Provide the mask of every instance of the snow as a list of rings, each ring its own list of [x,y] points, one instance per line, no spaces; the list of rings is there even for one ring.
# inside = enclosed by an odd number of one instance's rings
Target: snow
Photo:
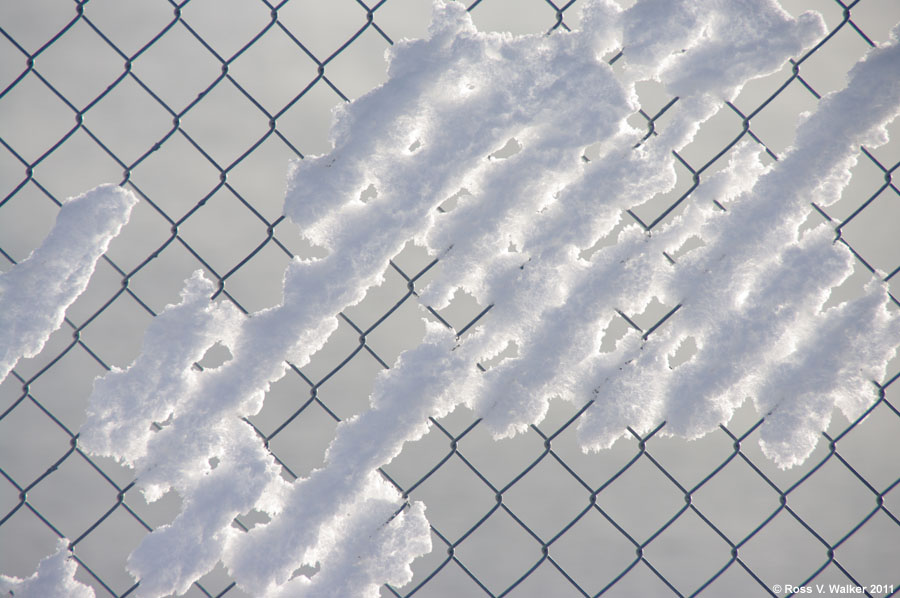
[[[25,579],[0,575],[0,594],[17,598],[40,598],[55,597],[78,598],[94,598],[95,594],[93,589],[75,580],[74,576],[78,566],[76,562],[68,557],[68,549],[69,541],[63,538],[58,540],[56,552],[41,561],[35,573]]]
[[[793,149],[768,168],[751,142],[736,144],[723,171],[704,175],[681,213],[650,233],[623,212],[674,188],[674,156],[746,81],[774,72],[825,34],[821,18],[810,13],[793,20],[772,0],[734,2],[641,0],[624,12],[611,0],[586,1],[584,30],[543,37],[478,32],[461,3],[436,1],[428,38],[394,45],[387,84],[337,110],[331,153],[292,164],[284,211],[313,243],[329,250],[323,259],[292,261],[285,274],[283,304],[246,316],[227,304],[208,301],[216,286],[198,271],[188,280],[180,300],[153,319],[136,362],[96,380],[79,446],[130,464],[148,501],[175,490],[184,508],[172,523],[152,531],[128,559],[128,568],[140,581],[135,597],[182,593],[221,560],[241,587],[258,596],[377,596],[379,584],[409,581],[409,563],[432,548],[423,504],[406,502],[376,471],[429,429],[427,421],[468,403],[498,438],[518,433],[543,418],[552,399],[593,402],[580,421],[579,435],[586,451],[611,446],[629,426],[641,433],[667,420],[665,431],[693,439],[724,423],[748,396],[767,418],[761,432],[763,450],[779,465],[788,467],[806,459],[836,406],[852,419],[871,403],[900,337],[900,318],[889,311],[886,289],[874,282],[861,298],[825,309],[831,290],[851,274],[854,260],[825,225],[800,234],[811,200],[825,207],[840,198],[860,145],[885,142],[885,126],[900,112],[900,43],[875,49],[850,72],[848,88],[825,97],[799,128]],[[258,413],[268,387],[284,375],[288,359],[302,368],[337,327],[336,313],[360,301],[409,238],[442,256],[439,274],[420,297],[440,309],[461,289],[494,309],[463,338],[439,324],[429,323],[424,341],[377,378],[369,410],[340,424],[322,467],[290,484],[244,417]],[[654,79],[679,98],[660,134],[647,140],[625,120],[638,109],[635,83]],[[617,312],[640,314],[654,299],[678,311],[650,336],[632,330],[609,351],[601,352],[601,340]],[[217,342],[228,348],[232,358],[215,369],[192,367]],[[231,526],[233,518],[256,508],[272,519],[245,533]],[[519,352],[484,373],[475,366],[512,344]],[[670,368],[670,355],[690,341],[698,350],[684,363]],[[625,47],[619,74],[598,56]],[[28,279],[45,283],[66,278],[56,273],[29,275]],[[703,246],[666,260],[693,237]],[[597,241],[612,235],[616,242],[582,258]],[[581,159],[586,146],[597,144],[599,156],[589,162]],[[443,213],[436,208],[456,194],[458,207]],[[313,577],[294,573],[304,565],[320,567]],[[517,151],[487,159],[507,145]],[[76,247],[74,232],[60,238]],[[110,215],[107,236],[118,231]]]
[[[51,334],[62,325],[66,310],[87,287],[97,262],[128,220],[137,198],[130,191],[111,185],[103,185],[77,197],[68,199],[59,211],[55,224],[40,246],[28,257],[0,276],[0,381],[6,378],[20,358],[29,358],[38,354]]]

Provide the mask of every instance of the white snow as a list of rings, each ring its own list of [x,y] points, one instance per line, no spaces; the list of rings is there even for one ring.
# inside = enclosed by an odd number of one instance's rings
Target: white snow
[[[849,88],[826,97],[799,129],[795,145],[779,162],[766,169],[750,141],[736,146],[724,171],[703,176],[682,213],[650,234],[635,223],[622,227],[624,210],[670,190],[675,183],[673,150],[679,150],[749,80],[774,72],[825,34],[820,17],[809,13],[793,20],[772,0],[734,2],[641,0],[624,12],[611,0],[585,2],[584,30],[543,37],[478,33],[461,4],[436,1],[428,38],[395,44],[387,84],[338,110],[331,153],[293,164],[284,210],[311,241],[329,249],[324,259],[292,261],[285,274],[283,304],[245,317],[227,305],[207,301],[215,287],[198,272],[188,282],[179,302],[153,320],[136,363],[97,380],[79,445],[93,453],[113,456],[131,465],[149,501],[174,489],[184,500],[178,518],[148,535],[127,561],[140,583],[136,597],[182,592],[222,560],[241,587],[258,596],[377,596],[380,583],[407,581],[410,561],[431,549],[423,505],[405,505],[376,471],[427,430],[427,421],[468,402],[498,437],[511,435],[542,419],[552,398],[594,403],[581,419],[580,438],[588,451],[609,446],[629,427],[645,432],[666,419],[668,432],[695,438],[723,423],[748,396],[768,418],[762,432],[763,449],[782,467],[804,460],[836,405],[852,418],[869,404],[900,337],[900,318],[888,312],[885,288],[873,283],[861,299],[824,310],[831,289],[851,274],[853,260],[825,225],[799,235],[811,200],[826,206],[839,199],[860,145],[885,142],[884,126],[900,112],[900,43],[875,49],[851,71]],[[283,480],[273,458],[242,418],[258,413],[269,385],[284,375],[287,359],[302,367],[337,328],[336,313],[360,301],[388,262],[411,237],[443,257],[438,275],[421,297],[440,308],[461,288],[494,309],[462,339],[439,324],[428,324],[425,340],[377,379],[369,410],[340,424],[323,467],[291,484]],[[643,135],[625,122],[638,109],[635,83],[655,79],[680,98],[660,133],[635,148]],[[617,311],[640,314],[654,299],[679,310],[648,338],[632,330],[610,352],[600,353],[601,339]],[[233,357],[215,369],[191,368],[215,342],[226,346]],[[245,534],[231,526],[232,518],[255,508],[272,517]],[[513,341],[519,352],[483,374],[475,364],[501,352]],[[672,370],[668,357],[690,338],[697,354]],[[619,75],[599,57],[618,47],[625,48]],[[695,236],[704,243],[671,263],[666,258]],[[582,259],[583,252],[611,233],[617,242]],[[519,150],[503,159],[487,158],[513,139]],[[462,189],[456,209],[442,214],[436,207]],[[293,574],[301,565],[321,567],[312,578]],[[600,146],[597,160],[581,160],[585,146]]]
[[[68,539],[62,538],[57,541],[57,549],[55,553],[41,560],[35,573],[25,579],[0,574],[0,595],[18,598],[45,598],[54,597],[77,598],[95,598],[94,589],[75,580],[74,576],[78,567],[77,563],[68,556]]]
[[[103,185],[77,197],[68,199],[60,209],[55,224],[40,246],[28,257],[0,276],[0,381],[6,378],[20,358],[32,357],[38,354],[51,334],[62,325],[66,310],[87,287],[97,262],[128,220],[131,210],[137,199],[132,193],[120,187]]]

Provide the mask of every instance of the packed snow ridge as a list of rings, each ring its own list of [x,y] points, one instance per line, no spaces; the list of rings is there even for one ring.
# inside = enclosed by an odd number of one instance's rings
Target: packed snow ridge
[[[5,273],[0,274],[0,381],[4,380],[20,359],[32,357],[40,352],[50,335],[62,325],[67,308],[78,298],[88,285],[97,262],[128,220],[137,199],[130,191],[110,185],[105,185],[66,201],[58,212],[55,224],[40,246],[24,260]]]
[[[631,427],[641,433],[666,420],[666,431],[693,439],[718,427],[749,397],[766,419],[761,431],[762,450],[785,468],[806,459],[836,407],[853,419],[872,403],[900,338],[900,323],[885,287],[875,280],[860,298],[825,308],[832,290],[851,274],[855,260],[826,225],[805,229],[811,201],[824,208],[839,200],[862,145],[886,143],[885,126],[900,113],[900,45],[897,40],[869,52],[849,73],[847,88],[824,97],[797,130],[794,146],[773,165],[764,166],[754,142],[737,143],[719,172],[702,178],[681,212],[649,233],[624,212],[675,186],[674,154],[749,81],[776,71],[826,35],[820,16],[808,13],[794,20],[773,0],[640,0],[624,11],[612,0],[586,1],[581,31],[522,36],[478,32],[461,4],[436,0],[428,39],[398,42],[391,51],[388,83],[337,111],[331,153],[295,163],[284,210],[328,256],[291,262],[285,274],[283,304],[245,317],[227,304],[208,301],[215,285],[198,272],[186,284],[180,304],[168,306],[150,325],[140,357],[126,370],[115,369],[96,382],[79,445],[95,454],[113,456],[132,466],[149,501],[174,489],[183,499],[183,510],[173,522],[150,533],[128,559],[128,568],[140,581],[137,597],[182,593],[221,560],[240,586],[255,596],[376,596],[381,583],[401,585],[411,578],[409,563],[432,547],[422,504],[408,504],[376,471],[428,430],[428,417],[441,417],[465,402],[499,438],[516,434],[542,419],[552,398],[593,403],[580,420],[579,436],[586,451],[609,447]],[[340,424],[323,467],[290,484],[244,418],[260,411],[268,386],[284,375],[287,360],[302,368],[337,327],[336,315],[380,281],[385,264],[411,239],[442,256],[439,277],[420,293],[423,301],[441,309],[460,288],[494,309],[463,339],[439,324],[428,324],[425,340],[377,378],[369,410]],[[638,110],[636,83],[657,80],[678,99],[665,126],[647,140],[625,120]],[[641,314],[654,299],[678,310],[651,335],[634,330],[603,352],[600,342],[617,313]],[[218,368],[199,371],[191,366],[216,342],[227,346],[233,357]],[[231,526],[234,517],[256,508],[272,519],[245,533]],[[512,342],[519,352],[484,373],[475,365],[502,352]],[[671,368],[671,355],[687,344],[697,348],[687,361]],[[504,159],[485,159],[512,139],[520,151]],[[602,59],[623,47],[617,72]],[[453,211],[436,209],[451,195],[459,199]],[[320,567],[312,577],[295,573],[303,565]],[[599,147],[595,160],[581,159],[587,146]],[[378,195],[364,203],[359,196],[373,186]],[[703,246],[677,253],[698,237]]]

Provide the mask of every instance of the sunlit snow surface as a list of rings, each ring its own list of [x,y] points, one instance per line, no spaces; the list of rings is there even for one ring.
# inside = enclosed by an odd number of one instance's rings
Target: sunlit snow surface
[[[666,420],[666,431],[695,438],[717,427],[749,396],[767,417],[761,432],[764,452],[785,468],[806,459],[836,405],[852,420],[871,402],[900,336],[900,318],[889,312],[887,290],[874,282],[861,298],[823,310],[831,289],[850,275],[854,259],[826,225],[799,233],[813,201],[824,207],[836,202],[847,183],[860,146],[886,142],[884,126],[900,112],[900,44],[874,49],[850,72],[848,89],[825,97],[798,129],[795,144],[773,167],[763,167],[756,145],[739,143],[724,170],[703,179],[684,212],[650,234],[637,224],[619,227],[625,209],[671,189],[675,185],[674,155],[748,81],[775,71],[825,35],[820,17],[808,14],[793,20],[773,1],[640,1],[624,12],[612,1],[586,2],[582,31],[517,37],[476,31],[462,4],[437,1],[428,40],[402,41],[393,47],[388,83],[338,110],[331,153],[294,164],[284,208],[311,242],[329,250],[324,259],[291,262],[285,276],[283,305],[244,317],[228,306],[207,301],[215,286],[198,273],[188,281],[179,304],[167,307],[149,326],[141,356],[127,370],[115,370],[96,383],[79,445],[95,454],[113,456],[135,467],[138,483],[151,501],[174,489],[184,500],[178,518],[149,534],[127,561],[140,583],[135,596],[159,596],[183,591],[222,560],[239,585],[255,596],[376,596],[381,583],[401,585],[411,578],[410,561],[431,549],[423,505],[408,507],[376,471],[427,430],[427,421],[468,403],[498,437],[517,433],[543,417],[552,398],[594,402],[581,419],[580,439],[588,451],[610,446],[629,426],[641,433]],[[488,318],[462,340],[439,324],[429,324],[425,340],[378,378],[368,411],[339,425],[323,467],[290,484],[253,430],[240,419],[258,413],[268,387],[285,373],[286,359],[302,368],[337,327],[336,313],[356,303],[410,238],[442,257],[439,275],[421,297],[439,309],[461,288],[492,309]],[[645,142],[625,120],[638,109],[635,82],[658,79],[678,101],[665,128]],[[650,337],[631,331],[610,351],[600,352],[602,337],[617,311],[641,313],[655,299],[680,309]],[[229,348],[232,358],[218,368],[200,371],[191,366],[217,341]],[[230,526],[234,517],[255,508],[272,519],[245,533]],[[484,373],[474,364],[498,354],[513,341],[519,353]],[[688,339],[698,348],[688,361],[672,369],[669,358]],[[704,243],[671,263],[667,258],[694,236]],[[520,151],[504,159],[486,158],[512,139]],[[584,251],[618,229],[616,242],[583,258]],[[602,59],[624,47],[619,74]],[[445,213],[436,208],[462,188],[457,208]],[[300,566],[319,564],[315,576],[293,575]],[[600,147],[595,160],[581,159],[588,145]],[[359,198],[371,185],[378,193],[366,203]]]
[[[51,334],[62,325],[66,310],[87,287],[97,262],[128,220],[137,199],[130,191],[109,185],[105,185],[67,201],[59,211],[55,225],[41,245],[27,258],[0,276],[0,382],[8,375],[20,358],[32,357],[38,354]]]
[[[43,598],[54,597],[77,598],[94,598],[95,594],[93,589],[73,579],[79,565],[68,555],[68,541],[64,539],[58,539],[56,552],[42,560],[34,574],[25,579],[0,575],[0,593],[5,596],[13,596],[17,598]]]

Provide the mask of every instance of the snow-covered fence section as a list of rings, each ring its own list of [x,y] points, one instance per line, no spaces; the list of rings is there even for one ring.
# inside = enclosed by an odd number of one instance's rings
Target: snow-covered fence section
[[[437,125],[429,138],[426,111],[380,118],[373,135],[364,114],[381,96],[377,92],[348,108],[348,131],[358,133],[363,151],[358,161],[345,161],[344,147],[358,147],[339,137],[334,154],[300,165],[318,176],[297,179],[297,192],[288,198],[288,214],[305,214],[331,195],[347,198],[344,210],[394,209],[403,197],[415,202],[421,193],[391,193],[410,184],[439,189],[439,201],[463,186],[467,192],[455,211],[428,219],[436,224],[420,233],[433,252],[445,252],[443,278],[422,296],[440,308],[459,287],[494,307],[482,331],[465,339],[457,349],[453,333],[436,330],[379,381],[368,413],[340,427],[325,468],[294,484],[284,516],[239,538],[235,576],[252,586],[286,578],[315,547],[315,528],[345,509],[354,487],[399,452],[401,437],[411,441],[424,433],[424,412],[409,416],[411,402],[439,416],[465,400],[500,434],[511,434],[542,418],[550,396],[597,397],[581,424],[586,447],[608,446],[630,426],[642,432],[667,419],[677,433],[696,438],[723,423],[748,395],[764,412],[775,411],[764,432],[765,450],[783,466],[805,459],[836,403],[852,419],[877,397],[872,380],[880,380],[900,338],[900,321],[887,313],[887,292],[878,286],[858,301],[821,312],[830,291],[851,273],[852,257],[825,227],[799,235],[811,201],[830,206],[846,183],[859,143],[880,142],[884,125],[896,117],[900,103],[897,43],[874,52],[852,72],[848,89],[829,98],[800,130],[795,150],[768,172],[756,164],[745,148],[710,200],[727,200],[729,215],[699,204],[652,238],[635,224],[623,230],[614,246],[585,261],[578,254],[615,229],[624,209],[671,186],[670,151],[688,144],[698,123],[737,93],[738,84],[700,66],[729,65],[748,78],[769,73],[790,56],[816,37],[815,19],[793,24],[772,4],[757,13],[713,11],[702,40],[692,20],[685,29],[698,37],[686,41],[681,35],[647,37],[647,43],[672,42],[662,55],[698,45],[649,73],[684,94],[674,124],[640,151],[610,152],[593,164],[578,164],[579,139],[570,140],[568,171],[552,167],[567,148],[544,146],[554,136],[535,133],[541,120],[515,121],[498,102],[509,128],[497,132],[494,149],[511,135],[524,147],[500,165],[479,160],[467,171],[463,152],[459,170],[446,171],[426,156],[432,142],[439,148],[456,129]],[[612,354],[599,354],[599,341],[617,309],[639,314],[655,296],[685,310],[652,340],[633,332]],[[409,130],[417,134],[415,156],[395,155],[382,170],[372,156],[390,155],[390,149],[372,152],[369,139],[390,140]],[[454,33],[450,49],[478,41],[508,45],[492,55],[512,56],[517,42],[481,39],[463,24]],[[473,365],[498,353],[513,342],[520,353],[482,375]],[[470,77],[465,88],[489,105],[499,90],[461,68]],[[694,235],[707,243],[673,266],[664,257]],[[669,367],[670,356],[689,338],[700,347],[695,357],[677,369]],[[742,40],[733,36],[736,30],[754,31],[757,49],[770,39],[780,46],[756,53],[740,51]],[[387,191],[362,208],[354,198],[370,183],[381,189],[388,179]],[[645,7],[640,3],[620,17],[636,29]],[[622,118],[611,93],[594,102],[611,101],[603,121]],[[339,210],[322,228],[340,239]],[[602,80],[604,69],[597,63],[582,79]],[[342,506],[322,511],[323,493],[334,491],[327,502]],[[665,3],[652,10],[690,9],[685,5]],[[410,180],[393,180],[412,161]],[[597,54],[615,45],[601,38]],[[599,125],[592,141],[607,142]],[[266,554],[265,545],[291,547]],[[533,175],[536,163],[551,165]],[[780,34],[759,28],[764,22]],[[323,241],[316,228],[310,238]]]
[[[130,191],[116,186],[104,185],[65,202],[58,213],[55,224],[43,243],[27,258],[0,276],[0,382],[8,375],[20,358],[32,357],[38,354],[51,334],[62,325],[67,309],[87,287],[97,262],[128,220],[137,199]]]
[[[27,578],[23,579],[4,575],[0,575],[0,595],[18,598],[47,598],[51,597],[80,598],[95,598],[95,591],[88,586],[74,579],[77,568],[76,562],[69,557],[68,542],[65,538],[57,541],[57,551],[52,555],[42,560],[34,574]]]
[[[377,471],[428,430],[428,420],[468,403],[498,437],[516,434],[544,417],[551,398],[593,402],[580,423],[584,448],[608,447],[630,427],[640,432],[668,420],[671,432],[695,438],[723,423],[748,396],[768,418],[763,435],[766,452],[783,467],[803,461],[836,405],[852,418],[874,400],[874,388],[900,339],[900,320],[889,312],[887,291],[873,283],[862,298],[824,310],[832,289],[850,275],[853,259],[825,227],[800,232],[811,200],[826,207],[840,197],[860,143],[878,144],[900,108],[900,46],[896,41],[874,50],[852,71],[848,88],[825,98],[799,129],[794,148],[772,167],[763,167],[754,144],[738,143],[725,170],[702,178],[685,211],[659,228],[629,222],[628,210],[675,185],[674,155],[748,81],[775,71],[824,35],[818,16],[791,18],[773,1],[734,3],[643,0],[624,11],[612,1],[586,2],[582,30],[548,36],[513,36],[478,32],[461,4],[436,1],[428,39],[399,42],[393,50],[388,83],[340,110],[333,131],[334,151],[295,164],[284,209],[308,239],[330,252],[321,259],[292,261],[285,275],[283,304],[245,317],[226,304],[208,302],[216,287],[199,272],[188,281],[179,303],[166,308],[149,327],[141,356],[130,366],[97,380],[78,445],[95,454],[113,456],[134,467],[139,485],[151,501],[174,489],[183,499],[182,511],[173,522],[150,533],[129,558],[128,568],[141,582],[134,595],[156,596],[185,591],[221,560],[240,585],[255,596],[376,596],[381,582],[402,583],[410,578],[409,563],[431,547],[424,507],[406,502]],[[442,257],[439,275],[421,297],[439,309],[461,288],[492,310],[464,339],[439,324],[429,324],[426,339],[378,379],[369,410],[340,424],[323,467],[291,484],[244,418],[258,413],[269,385],[285,374],[287,360],[302,368],[337,327],[336,313],[360,301],[390,258],[411,238]],[[636,83],[657,80],[679,98],[659,135],[647,138],[625,120],[638,109]],[[641,313],[655,299],[671,307],[670,318],[657,330],[631,332],[603,353],[602,340],[617,313]],[[228,348],[232,357],[216,369],[191,367],[217,342]],[[236,516],[255,509],[271,519],[246,533],[231,526]],[[518,352],[485,372],[475,365],[512,347]],[[623,47],[623,66],[618,75],[601,57]],[[686,362],[672,368],[672,355],[687,344],[697,348]],[[295,572],[304,565],[320,567],[312,578]],[[703,245],[672,258],[692,238]],[[594,160],[581,159],[587,146],[598,147]],[[598,241],[612,237],[615,242],[593,252]],[[504,146],[514,152],[503,159],[493,155]],[[456,209],[437,209],[454,196]]]

